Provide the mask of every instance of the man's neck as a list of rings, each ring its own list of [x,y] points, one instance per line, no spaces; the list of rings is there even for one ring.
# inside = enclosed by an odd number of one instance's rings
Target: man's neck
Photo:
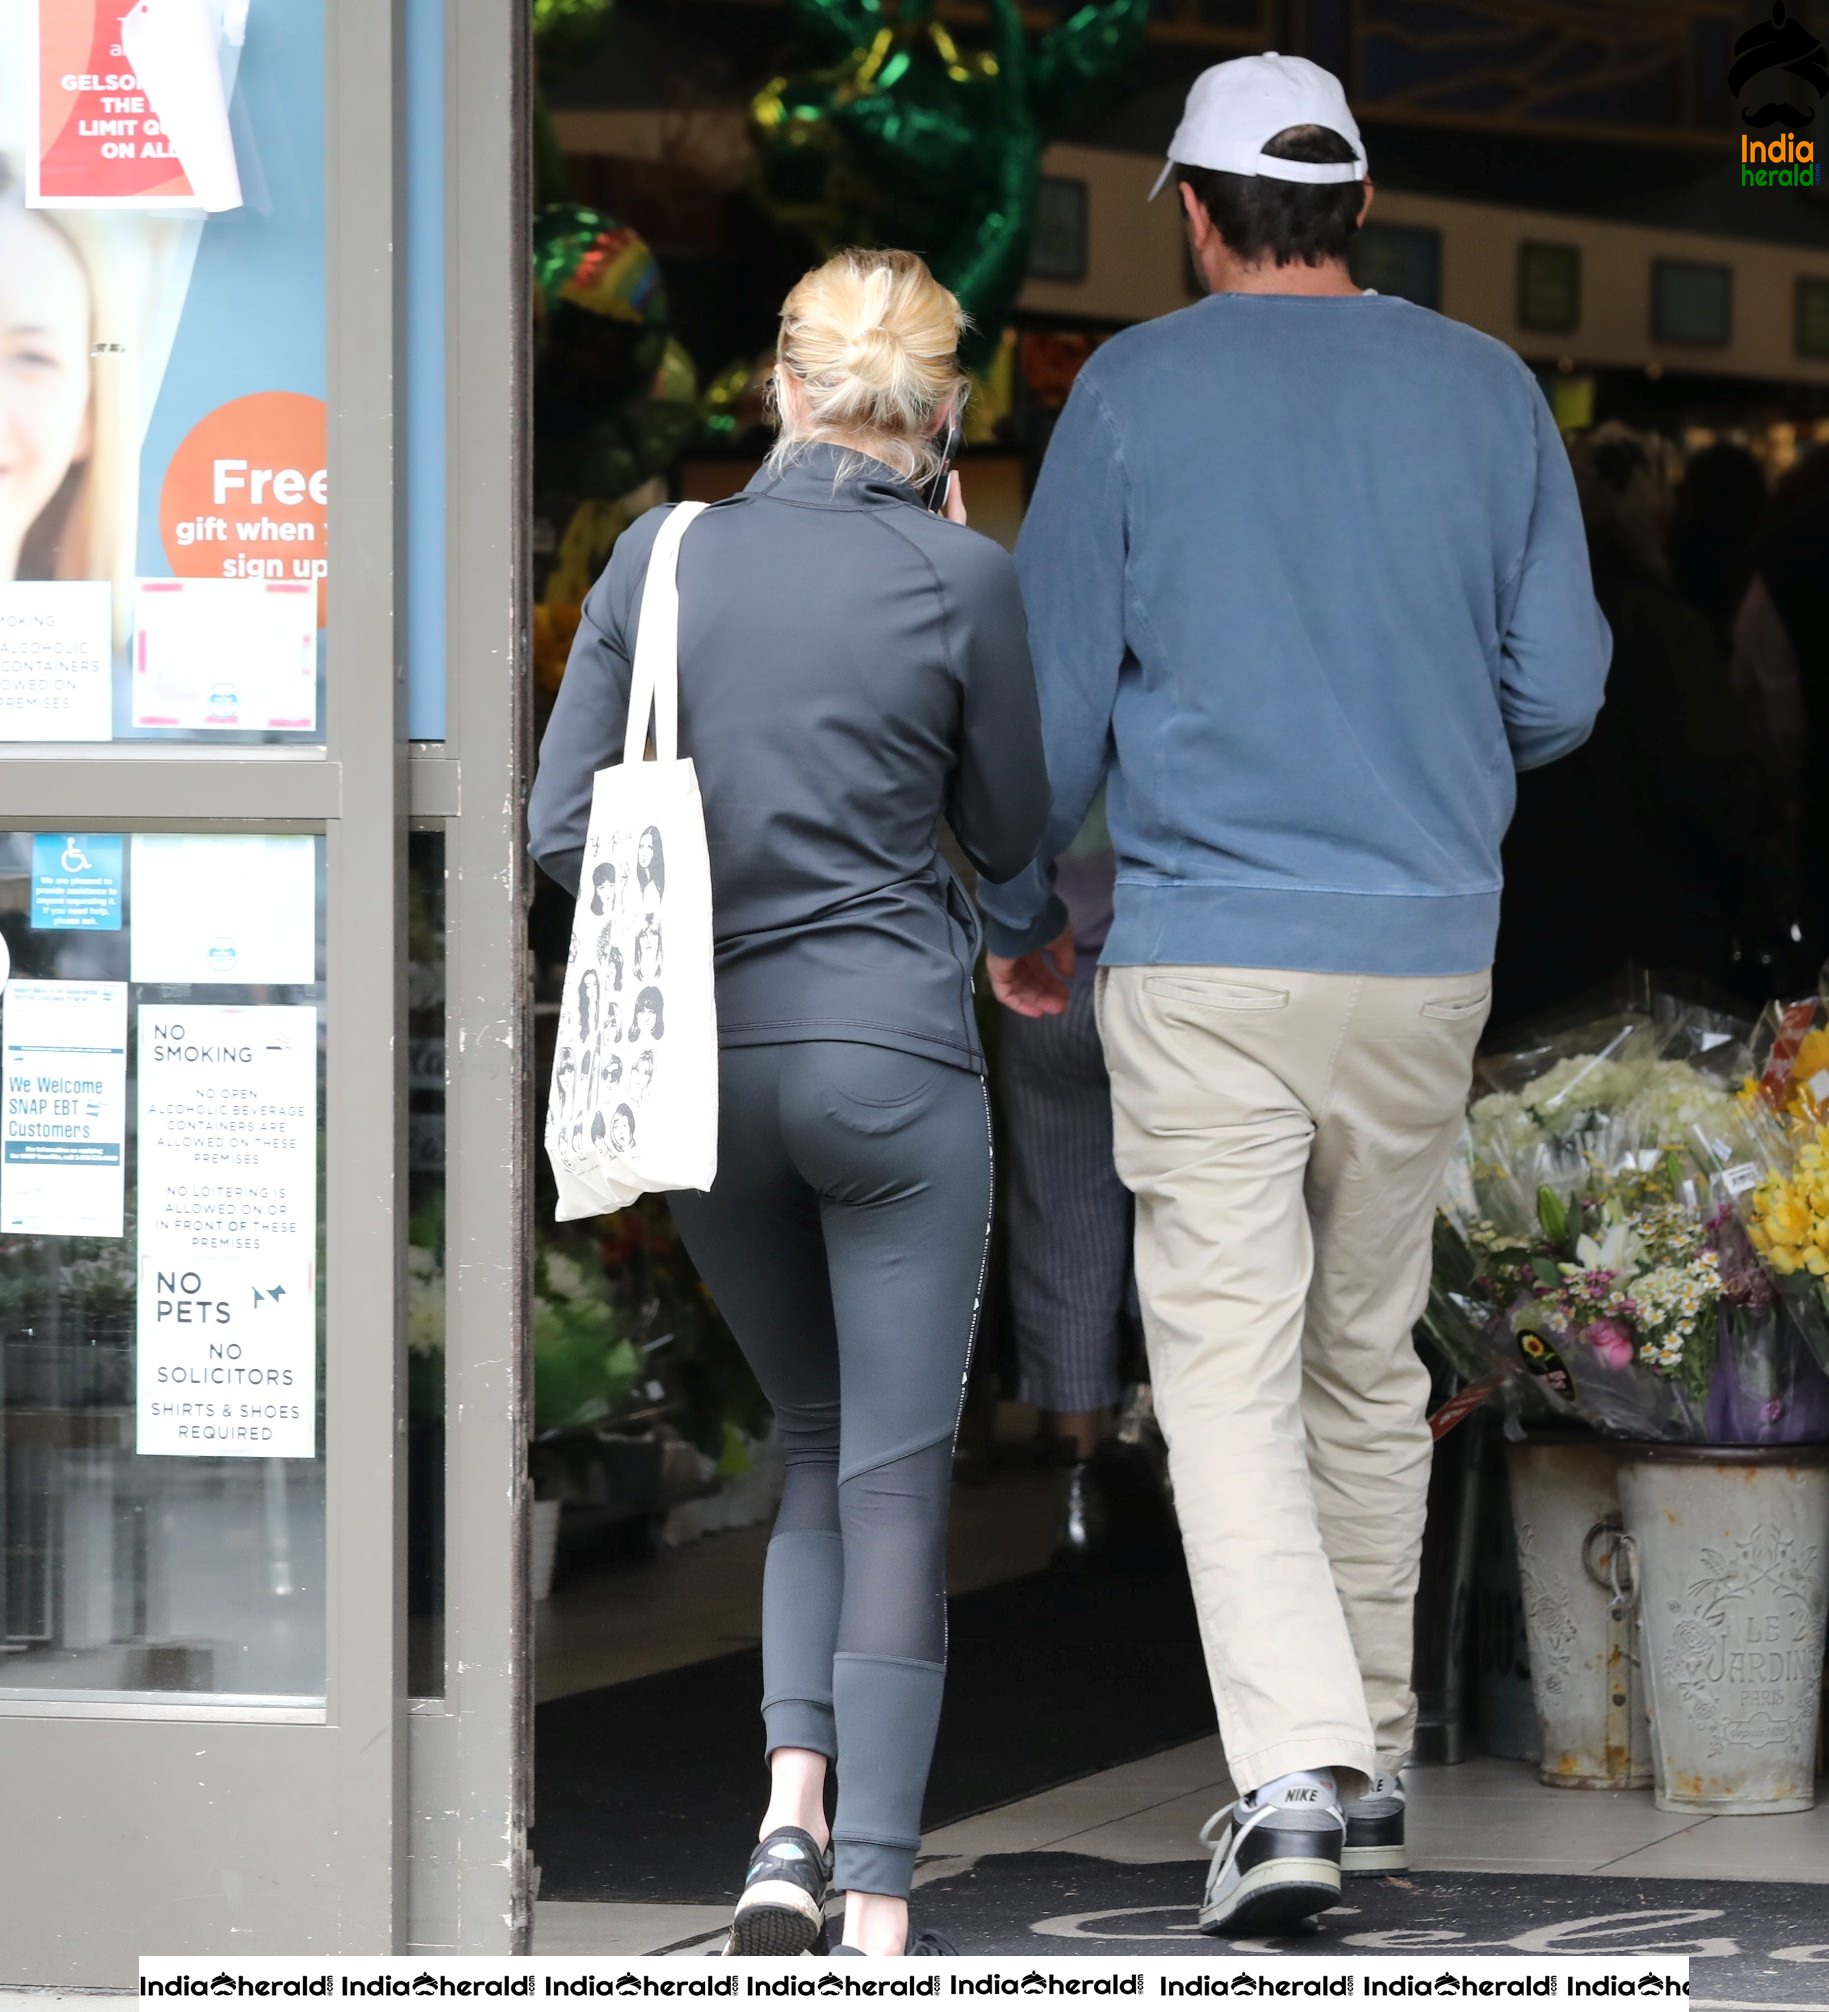
[[[1265,262],[1254,265],[1228,260],[1224,271],[1215,276],[1214,291],[1267,295],[1318,297],[1349,297],[1364,291],[1354,283],[1345,261],[1327,261],[1313,267],[1299,261],[1282,265]]]

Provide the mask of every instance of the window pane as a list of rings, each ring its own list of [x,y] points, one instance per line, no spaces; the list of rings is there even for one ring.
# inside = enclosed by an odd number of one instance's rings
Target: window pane
[[[0,833],[0,932],[11,964],[0,1001],[4,1110],[0,1118],[0,1695],[121,1698],[164,1694],[314,1701],[324,1690],[323,1256],[323,841],[310,835]]]
[[[14,449],[0,489],[0,742],[321,743],[326,592],[324,38],[323,0],[256,0],[237,9],[120,8],[99,0],[19,0],[0,9],[0,418]]]
[[[445,1475],[445,1131],[446,1089],[445,834],[441,831],[409,835],[409,1176],[407,1345],[409,1390],[408,1477],[409,1690],[416,1697],[442,1696],[444,1689]]]

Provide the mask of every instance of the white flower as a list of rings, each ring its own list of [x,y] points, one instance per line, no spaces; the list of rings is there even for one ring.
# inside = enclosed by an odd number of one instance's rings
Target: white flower
[[[445,1339],[445,1299],[443,1274],[434,1259],[428,1267],[413,1262],[422,1253],[411,1247],[409,1253],[406,1337],[409,1352],[425,1355],[442,1353]]]
[[[1731,1144],[1743,1127],[1736,1096],[1686,1062],[1673,1061],[1651,1064],[1630,1104],[1630,1112],[1648,1136],[1665,1141],[1682,1140],[1697,1132],[1712,1143],[1717,1139]]]
[[[1576,1246],[1577,1269],[1584,1272],[1603,1271],[1613,1274],[1617,1283],[1629,1279],[1636,1271],[1641,1255],[1640,1241],[1632,1226],[1624,1221],[1608,1225],[1603,1238],[1597,1242],[1592,1236],[1584,1234],[1578,1238]]]
[[[1636,1091],[1642,1076],[1642,1065],[1621,1064],[1596,1055],[1582,1054],[1564,1058],[1528,1085],[1522,1094],[1525,1104],[1545,1127],[1562,1136],[1578,1128],[1590,1113],[1615,1109]]]
[[[575,1300],[586,1295],[586,1281],[584,1272],[576,1260],[560,1252],[548,1252],[545,1261],[545,1274],[548,1290],[553,1297],[568,1300]]]

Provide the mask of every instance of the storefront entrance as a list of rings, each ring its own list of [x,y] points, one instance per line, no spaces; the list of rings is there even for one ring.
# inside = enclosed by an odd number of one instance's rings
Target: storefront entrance
[[[9,462],[0,512],[0,1024],[9,1086],[0,1192],[0,1771],[10,1815],[0,1842],[0,1984],[129,1987],[142,1952],[512,1950],[526,1937],[523,1280],[527,1054],[518,815],[522,698],[523,12],[507,0],[266,0],[195,10],[33,0],[0,22],[0,321],[6,322]],[[408,1216],[436,1204],[444,1265],[413,1311],[439,1333],[457,1404],[429,1446],[447,1481],[436,1601],[407,1646]]]
[[[538,1144],[572,909],[522,856],[537,693],[557,690],[584,596],[619,532],[654,501],[724,497],[759,464],[776,304],[847,210],[810,220],[794,177],[763,202],[753,122],[907,76],[866,49],[783,76],[786,7],[693,0],[0,0],[0,1545],[0,1986],[130,1988],[142,1954],[621,1953],[715,1946],[759,1813],[758,1585],[781,1448],[661,1203],[556,1226]],[[1120,1420],[1104,1507],[1129,1505],[1142,1539],[1099,1579],[1054,1564],[1070,1464],[1017,1406],[996,1258],[955,1476],[951,1687],[929,1798],[923,1895],[972,1953],[1197,1954],[1198,1827],[1232,1795],[1142,1400],[1058,1399]],[[1691,174],[1721,132],[1633,136],[1587,168],[1522,78],[1520,118],[1438,115],[1434,81],[1366,105],[1384,221],[1358,243],[1360,278],[1512,342],[1571,431],[1622,416],[1696,455],[1718,431],[1775,474],[1829,449],[1829,264],[1773,204]],[[1353,1933],[1522,1952],[1714,1941],[1727,2001],[1767,2003],[1775,1964],[1814,1964],[1829,1845],[1820,1811],[1756,1825],[1657,1809],[1627,1740],[1633,1795],[1611,1791],[1630,1691],[1607,1685],[1602,1795],[1568,1797],[1540,1779],[1528,1627],[1575,1625],[1529,1592],[1486,1419],[1444,1443],[1419,1621],[1416,1882],[1377,1885]],[[1197,293],[1170,205],[1144,202],[1194,69],[1275,39],[1381,88],[1355,51],[1394,34],[1388,0],[1342,9],[1193,3],[1152,10],[1151,48],[1084,141],[1047,139],[1027,269],[992,306],[964,473],[974,525],[1008,545],[1076,371],[1119,327],[1184,307]],[[984,8],[907,9],[953,85],[988,78]],[[1590,1574],[1604,1501],[1551,1559],[1627,1662],[1630,1623]],[[1571,882],[1546,854],[1558,938]],[[916,144],[889,179],[935,177]],[[880,230],[930,244],[895,205]],[[532,29],[550,51],[535,112]],[[997,166],[989,127],[961,151]]]

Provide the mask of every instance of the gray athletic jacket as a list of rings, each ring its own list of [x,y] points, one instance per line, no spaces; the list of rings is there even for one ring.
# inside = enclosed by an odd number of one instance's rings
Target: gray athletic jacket
[[[835,487],[838,450],[816,446],[782,474],[768,470],[691,526],[680,550],[680,742],[698,772],[707,825],[714,904],[719,1032],[724,1046],[841,1038],[886,1046],[981,1070],[971,976],[980,940],[976,910],[936,850],[943,817],[981,875],[1006,881],[1028,865],[1051,805],[1021,599],[1011,559],[989,539],[930,514],[910,486],[875,461]],[[530,849],[540,865],[576,896],[596,770],[620,759],[641,590],[662,509],[629,528],[589,596],[547,732],[529,807]]]

